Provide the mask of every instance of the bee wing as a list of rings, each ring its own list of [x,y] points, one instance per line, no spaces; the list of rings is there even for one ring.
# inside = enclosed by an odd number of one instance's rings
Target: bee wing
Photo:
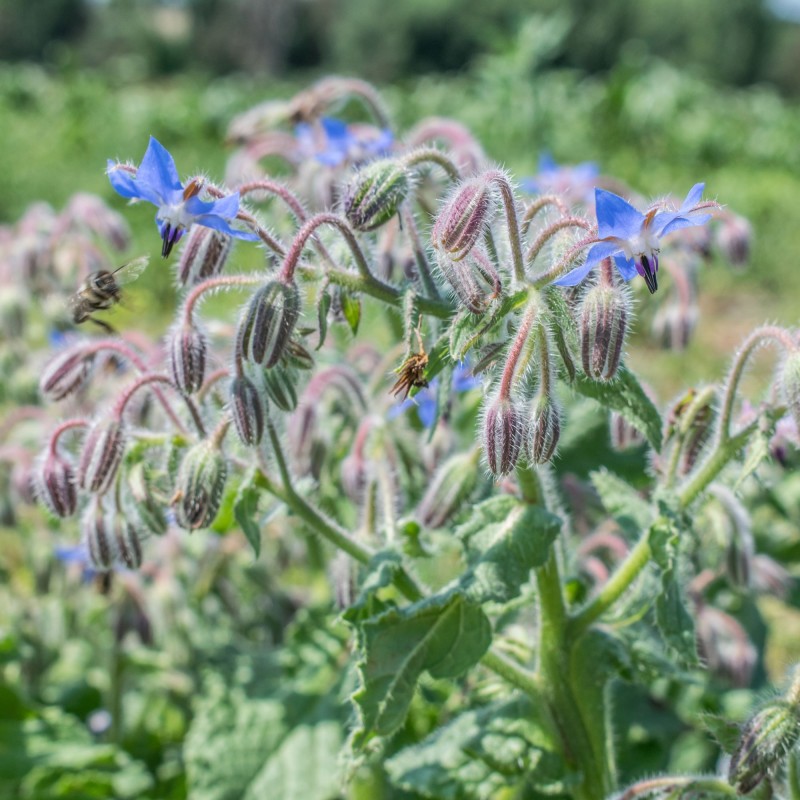
[[[113,272],[117,285],[122,286],[132,282],[138,278],[147,266],[149,262],[149,256],[142,256],[120,266]]]

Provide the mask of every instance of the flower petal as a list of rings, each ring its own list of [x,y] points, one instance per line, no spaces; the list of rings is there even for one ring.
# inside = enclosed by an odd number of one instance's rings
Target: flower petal
[[[621,244],[618,239],[614,238],[609,241],[605,241],[597,243],[589,250],[585,263],[593,266],[606,258],[620,252],[622,248]]]
[[[680,212],[687,212],[696,206],[700,201],[705,187],[705,183],[696,183],[690,190],[680,208]]]
[[[112,186],[117,193],[124,197],[135,200],[144,200],[158,206],[162,201],[158,193],[146,184],[142,184],[126,171],[118,167],[113,161],[108,161],[107,174]]]
[[[619,255],[614,258],[615,264],[623,280],[629,281],[637,275],[636,265],[634,259],[626,259],[623,255]]]
[[[239,207],[239,192],[217,200],[209,201],[203,201],[196,195],[185,202],[185,208],[191,215],[198,216],[212,214],[228,220],[235,218]]]
[[[601,189],[595,189],[595,197],[596,215],[598,222],[598,237],[602,239],[613,235],[621,239],[631,239],[639,233],[645,216],[622,198],[615,194]]]
[[[137,172],[136,180],[138,184],[148,186],[158,193],[161,198],[161,202],[167,202],[170,198],[171,194],[177,191],[182,191],[182,187],[172,155],[151,135],[148,146]]]
[[[221,217],[214,214],[207,214],[198,216],[194,218],[193,223],[225,233],[235,238],[247,241],[259,241],[259,236],[253,232],[239,230],[232,227]]]
[[[584,263],[584,264],[574,269],[563,276],[553,281],[552,284],[559,286],[574,286],[583,281],[595,265],[592,263]]]
[[[686,217],[682,216],[678,216],[668,223],[659,234],[661,237],[678,230],[685,228],[702,225],[711,219],[711,214],[703,214],[701,215],[694,215]]]

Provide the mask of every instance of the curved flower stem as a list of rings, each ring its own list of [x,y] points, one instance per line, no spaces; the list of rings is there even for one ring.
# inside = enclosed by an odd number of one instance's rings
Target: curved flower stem
[[[237,213],[236,218],[246,223],[259,237],[265,245],[279,256],[283,256],[285,252],[285,247],[266,230],[258,221],[255,216],[241,209]],[[203,187],[211,196],[218,199],[228,196],[226,192],[214,185],[206,182]]]
[[[642,780],[632,785],[620,794],[616,795],[616,800],[636,800],[636,798],[696,796],[695,797],[722,795],[733,797],[739,797],[738,791],[725,780],[712,776],[661,776]],[[690,795],[677,791],[682,788],[692,790]]]
[[[593,599],[578,612],[569,622],[569,631],[572,638],[578,638],[596,620],[610,608],[628,589],[644,568],[650,561],[649,528],[629,552],[623,561]]]
[[[746,363],[756,349],[770,340],[782,346],[783,350],[790,351],[796,350],[798,346],[791,335],[786,329],[776,326],[762,326],[751,333],[747,338],[737,353],[726,383],[715,444],[716,448],[721,446],[730,439],[730,424],[737,391]]]
[[[182,315],[185,324],[190,324],[196,304],[206,292],[218,289],[243,288],[264,284],[266,276],[252,275],[223,275],[206,279],[193,287],[184,300]]]
[[[542,195],[526,207],[521,223],[522,234],[526,234],[534,218],[540,211],[549,206],[555,206],[563,217],[568,215],[568,209],[561,199],[558,195]]]
[[[228,368],[222,367],[214,371],[207,376],[202,385],[196,394],[196,398],[198,402],[202,403],[206,396],[213,386],[221,380],[230,377],[230,372]]]
[[[517,212],[515,195],[506,174],[499,170],[493,170],[486,174],[487,179],[499,187],[504,206],[515,277],[520,284],[525,282],[526,278],[522,251],[522,247]]]
[[[583,218],[570,216],[557,220],[543,230],[531,245],[525,257],[526,263],[532,263],[536,258],[544,246],[555,234],[564,229],[577,227],[588,231],[592,231],[592,225]]]
[[[499,386],[499,398],[509,400],[514,377],[517,373],[517,367],[524,350],[527,347],[531,329],[539,313],[539,307],[537,302],[530,302],[522,318],[519,328],[507,355]]]
[[[163,383],[178,391],[171,379],[164,374],[148,373],[140,377],[122,393],[115,404],[113,413],[121,419],[126,407],[136,392],[153,383]],[[186,395],[179,392],[185,403],[191,415],[196,428],[201,437],[205,437],[206,433],[205,428],[198,410],[193,401]]]
[[[402,158],[402,164],[408,168],[413,168],[420,165],[428,163],[436,164],[444,170],[452,181],[458,181],[461,177],[459,169],[451,159],[443,152],[435,148],[421,148],[411,152]]]
[[[88,427],[89,424],[87,420],[80,418],[75,418],[61,423],[51,432],[48,444],[48,449],[51,456],[56,457],[58,441],[63,434],[70,430]]]
[[[422,244],[416,219],[411,208],[405,203],[401,211],[401,220],[407,231],[414,255],[417,268],[424,290],[431,298],[439,300],[440,296],[433,279],[430,265],[424,248]]]
[[[322,109],[331,105],[343,97],[351,96],[359,100],[372,115],[377,123],[384,128],[391,128],[391,122],[388,112],[377,90],[369,83],[360,79],[331,76],[322,79],[308,89],[295,96],[292,105],[296,108],[298,113],[302,112],[305,105],[312,105],[317,113],[321,113]]]
[[[585,248],[597,242],[596,234],[592,228],[592,235],[576,243],[562,258],[562,259],[549,269],[537,276],[533,277],[532,283],[535,288],[541,288],[554,281],[572,269],[572,263]]]

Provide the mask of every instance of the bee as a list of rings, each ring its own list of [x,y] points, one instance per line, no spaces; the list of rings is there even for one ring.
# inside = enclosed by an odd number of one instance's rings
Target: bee
[[[122,292],[120,288],[138,278],[149,262],[149,256],[142,256],[124,264],[112,271],[102,270],[92,272],[77,291],[71,296],[68,302],[74,323],[79,324],[89,320],[110,333],[114,332],[110,325],[92,316],[93,312],[108,309],[120,301]]]

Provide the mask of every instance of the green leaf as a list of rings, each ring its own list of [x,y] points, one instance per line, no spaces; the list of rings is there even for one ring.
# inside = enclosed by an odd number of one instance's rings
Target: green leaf
[[[362,581],[358,598],[342,615],[345,620],[354,625],[358,622],[381,613],[387,609],[387,604],[376,597],[379,591],[392,585],[395,579],[402,569],[402,561],[398,552],[391,550],[381,550],[373,556],[366,568],[367,572],[365,577]]]
[[[597,401],[602,405],[617,412],[642,433],[656,452],[660,452],[662,433],[662,422],[659,414],[651,400],[644,391],[636,378],[626,367],[621,366],[614,380],[606,383],[592,380],[584,376],[579,376],[572,385],[579,393]]]
[[[523,503],[511,496],[496,496],[476,506],[468,521],[456,529],[456,535],[460,536],[466,547],[471,567],[459,582],[466,595],[476,602],[507,602],[519,596],[523,585],[529,580],[531,570],[545,564],[551,546],[561,528],[561,519],[541,508]]]
[[[617,520],[623,529],[631,536],[637,536],[649,527],[653,519],[654,513],[649,503],[640,496],[638,492],[621,478],[605,469],[591,473],[591,481],[606,511]]]
[[[662,572],[662,590],[656,600],[656,618],[658,627],[667,645],[688,664],[693,664],[697,662],[696,640],[693,619],[686,608],[681,587],[672,567]]]
[[[331,297],[327,286],[320,292],[317,303],[317,309],[319,340],[316,350],[320,350],[324,344],[327,336],[328,326],[328,315],[331,305]]]
[[[355,737],[355,743],[362,743],[372,734],[387,736],[395,732],[404,721],[418,681],[425,670],[434,678],[451,678],[460,675],[479,660],[491,644],[491,625],[481,608],[453,590],[400,609],[392,609],[362,623],[360,640],[364,650],[363,660],[358,663],[363,687],[352,696],[360,709],[362,729]]]
[[[354,336],[357,334],[361,317],[361,299],[357,294],[342,290],[340,298],[342,313]]]
[[[577,776],[569,773],[547,734],[539,715],[545,703],[532,703],[528,697],[518,696],[508,700],[500,701],[476,710],[466,711],[435,731],[420,743],[406,748],[386,761],[386,770],[392,783],[401,789],[435,800],[456,800],[505,796],[502,791],[527,786],[551,793],[567,790]]]
[[[254,519],[258,510],[258,504],[261,493],[252,483],[244,483],[239,487],[233,509],[235,518],[253,549],[255,558],[259,558],[261,543],[261,532],[259,526]]]
[[[502,323],[508,314],[525,303],[528,297],[528,290],[521,290],[513,294],[504,296],[493,302],[484,314],[476,315],[464,309],[458,312],[452,321],[449,330],[448,345],[450,354],[453,360],[457,362],[463,360],[471,349],[480,341],[483,336],[490,333]]]

